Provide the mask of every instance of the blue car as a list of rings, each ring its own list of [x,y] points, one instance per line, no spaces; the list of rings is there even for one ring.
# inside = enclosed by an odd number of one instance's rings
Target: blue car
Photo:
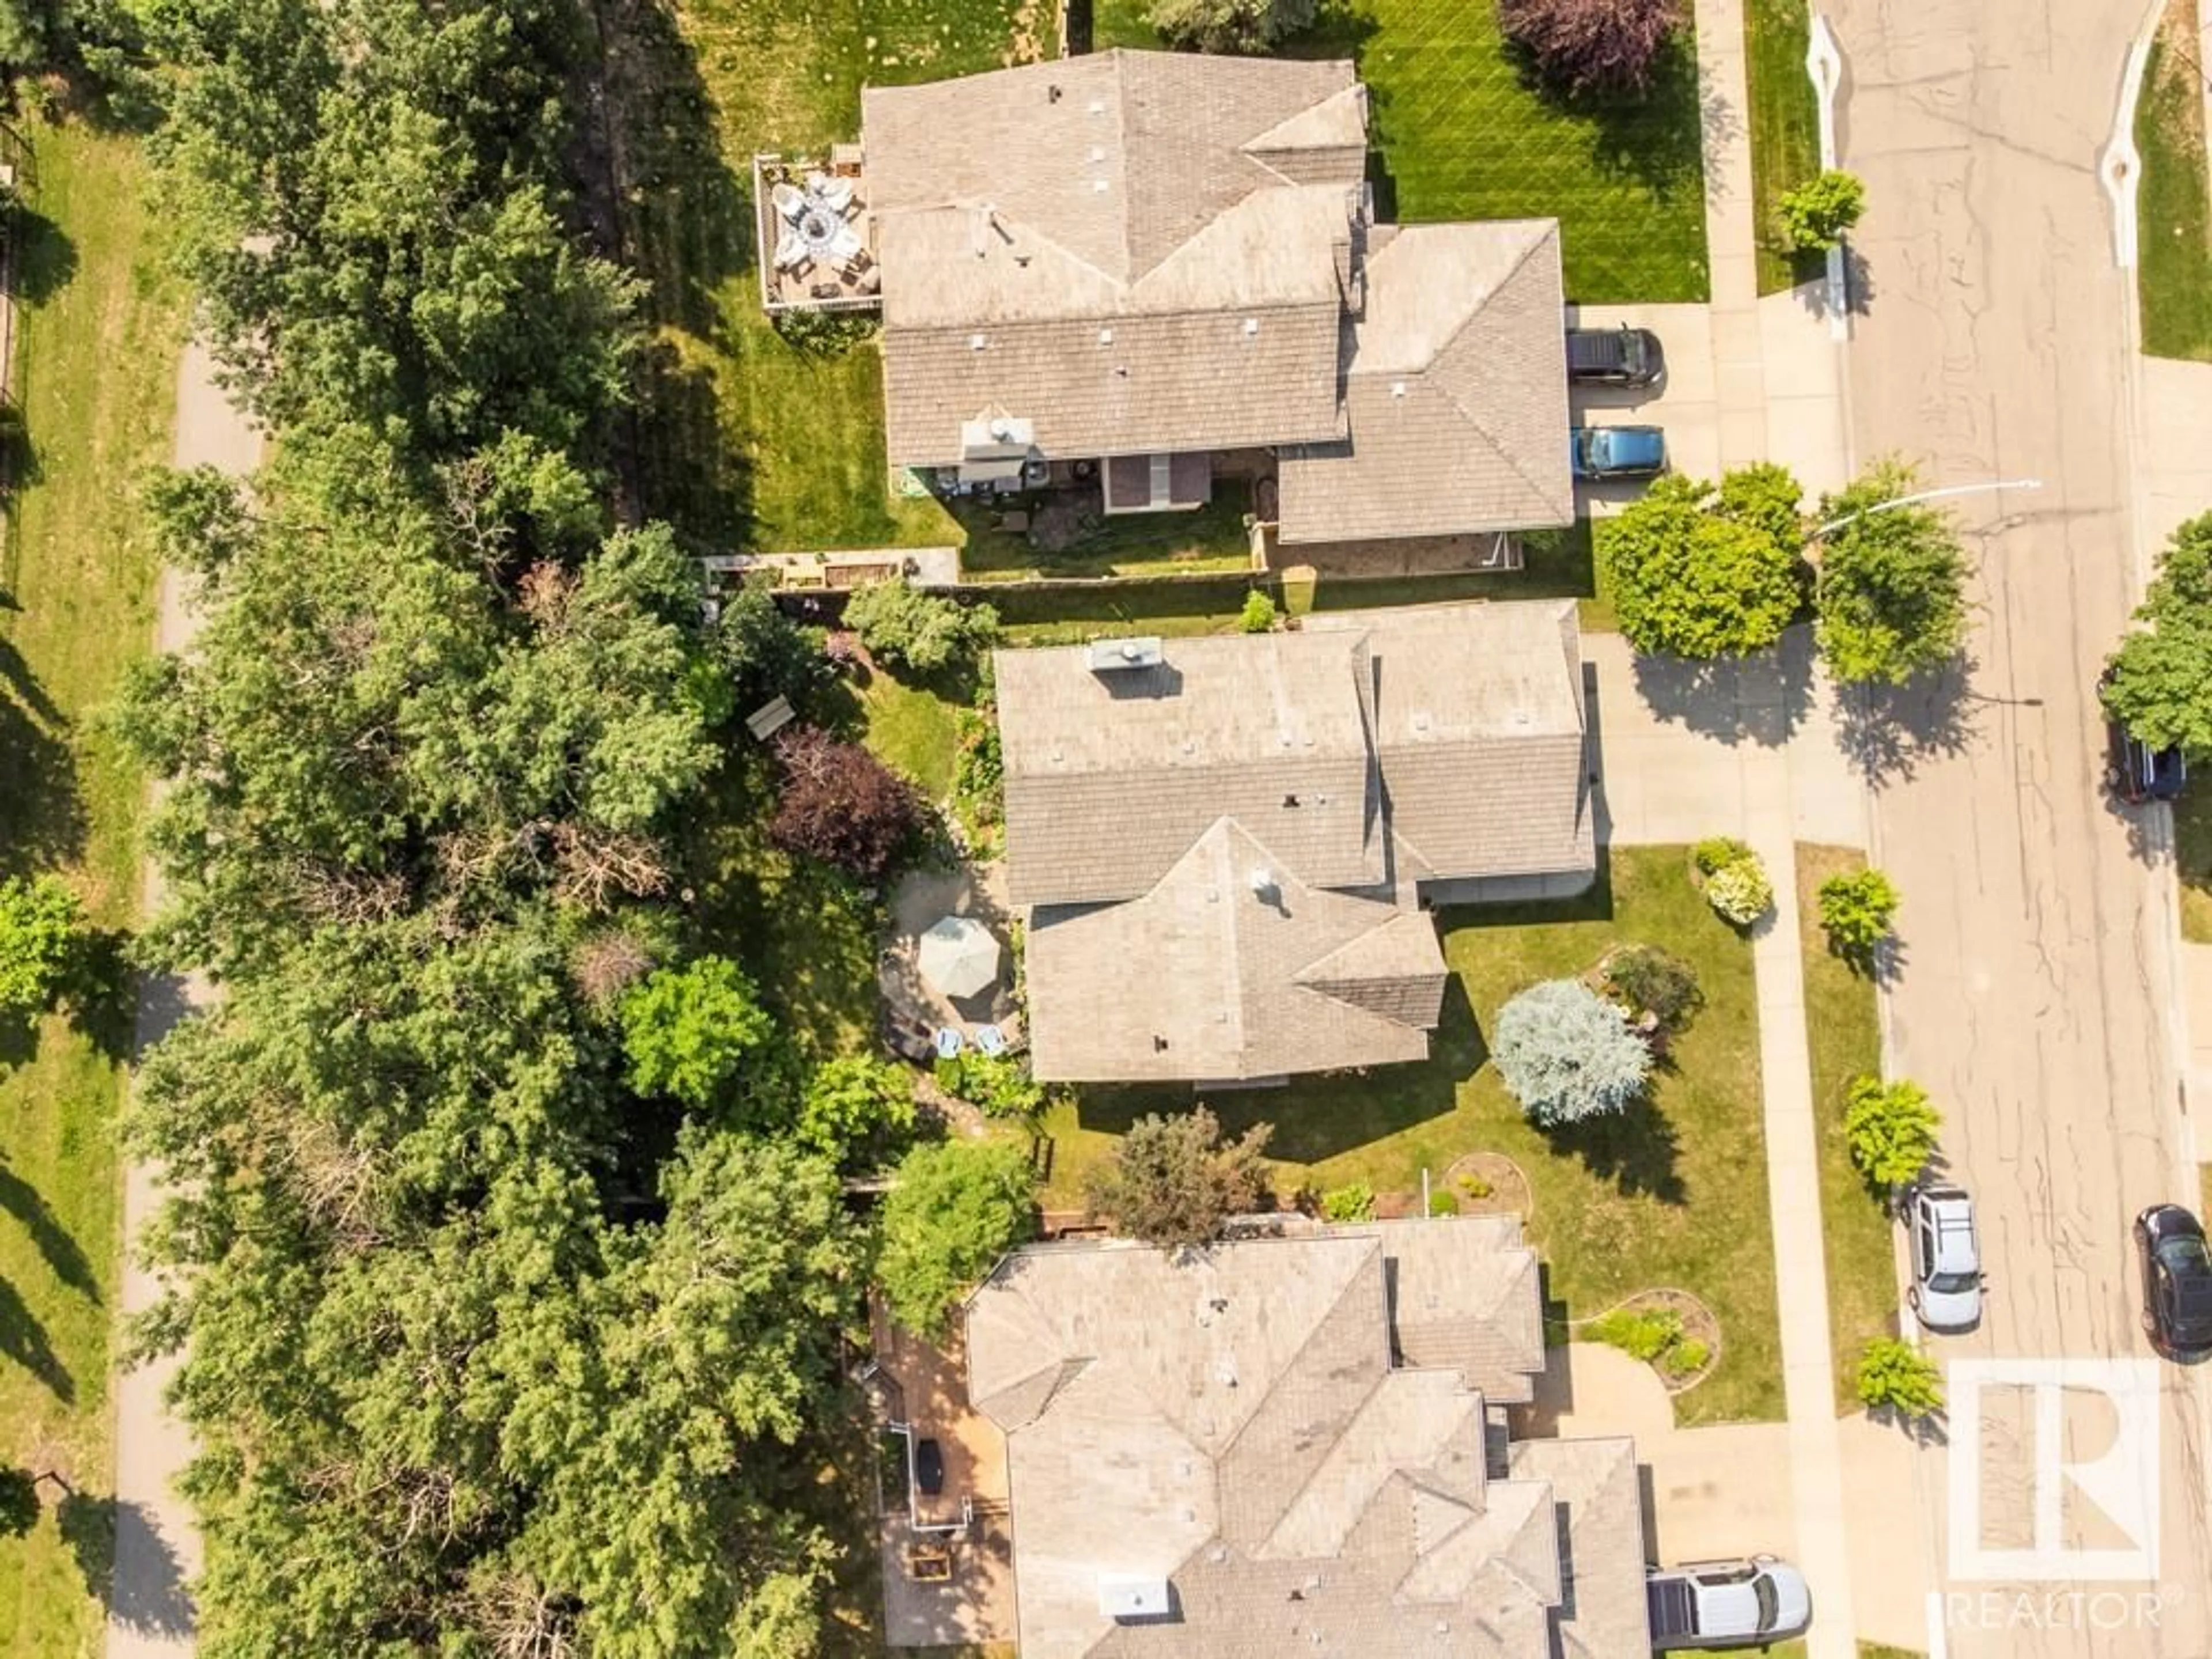
[[[1654,477],[1666,470],[1667,458],[1663,431],[1653,426],[1625,425],[1573,428],[1571,432],[1572,471],[1578,479],[1595,480]]]

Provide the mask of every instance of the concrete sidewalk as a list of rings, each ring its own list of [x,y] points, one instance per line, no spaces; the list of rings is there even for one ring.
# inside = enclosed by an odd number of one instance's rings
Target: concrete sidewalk
[[[177,1659],[195,1650],[194,1613],[185,1587],[203,1566],[201,1544],[190,1509],[174,1486],[192,1451],[188,1433],[167,1408],[162,1395],[178,1366],[172,1357],[118,1375],[116,1382],[116,1539],[106,1647],[106,1659]],[[197,342],[188,347],[179,367],[173,459],[180,469],[208,465],[236,477],[252,471],[262,456],[262,438],[216,385],[212,360]],[[160,1171],[136,1162],[126,1170],[124,1224],[126,1244],[119,1311],[127,1319],[158,1302],[163,1285],[139,1259],[138,1242],[161,1205]],[[210,998],[210,987],[197,978],[180,981],[149,977],[142,983],[135,1036],[141,1052]],[[167,570],[161,581],[155,644],[164,653],[188,650],[199,626],[188,585],[179,572]],[[143,868],[142,914],[151,917],[163,906],[164,889],[159,870],[149,860]]]

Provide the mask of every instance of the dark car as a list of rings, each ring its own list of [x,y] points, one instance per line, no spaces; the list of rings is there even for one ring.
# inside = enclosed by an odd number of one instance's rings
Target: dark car
[[[1649,331],[1624,325],[1610,329],[1570,329],[1566,335],[1568,372],[1571,382],[1645,388],[1659,380],[1664,370],[1663,352],[1657,337]]]
[[[922,1438],[915,1446],[915,1472],[916,1484],[922,1494],[934,1496],[942,1491],[945,1476],[945,1462],[940,1443],[933,1438]]]
[[[2121,800],[2131,805],[2152,800],[2173,800],[2182,793],[2187,777],[2185,757],[2178,746],[2158,749],[2130,733],[2118,719],[2112,718],[2107,709],[2108,758],[2106,774],[2106,784]],[[2107,669],[2099,680],[2100,696],[2112,684],[2112,670]]]
[[[2177,1204],[2159,1204],[2144,1210],[2135,1223],[2135,1236],[2142,1276],[2144,1299],[2143,1325],[2155,1349],[2167,1358],[2194,1360],[2212,1355],[2212,1259],[2201,1224],[2191,1212]]]
[[[1651,426],[1625,425],[1573,428],[1571,433],[1572,471],[1577,477],[1589,480],[1654,477],[1666,469],[1667,455],[1662,429]]]

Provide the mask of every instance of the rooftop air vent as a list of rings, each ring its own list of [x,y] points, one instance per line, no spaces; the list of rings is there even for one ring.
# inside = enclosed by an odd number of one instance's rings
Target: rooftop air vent
[[[1159,666],[1164,661],[1164,641],[1156,635],[1096,641],[1090,647],[1089,665],[1093,673],[1106,674],[1130,672]]]
[[[1243,324],[1243,331],[1245,337],[1255,337],[1259,331],[1260,325],[1257,318],[1246,318]]]
[[[987,336],[980,332],[970,334],[969,349],[974,351],[980,351],[985,349],[988,343]]]
[[[1168,1580],[1129,1574],[1101,1572],[1097,1579],[1099,1613],[1115,1620],[1154,1619],[1166,1616],[1172,1611]]]

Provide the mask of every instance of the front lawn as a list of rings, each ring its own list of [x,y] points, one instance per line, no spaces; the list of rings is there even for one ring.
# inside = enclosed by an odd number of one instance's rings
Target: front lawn
[[[1814,1107],[1818,1127],[1823,1231],[1838,1410],[1847,1415],[1859,1412],[1850,1371],[1866,1340],[1895,1333],[1899,1294],[1893,1254],[1893,1230],[1879,1196],[1869,1190],[1850,1159],[1843,1129],[1844,1095],[1853,1078],[1882,1071],[1875,985],[1827,950],[1817,913],[1817,887],[1830,876],[1864,869],[1867,860],[1855,849],[1802,843],[1796,848],[1797,889]]]
[[[1826,259],[1817,253],[1791,257],[1770,245],[1767,236],[1783,193],[1820,172],[1818,100],[1804,62],[1810,40],[1807,0],[1748,0],[1746,19],[1747,121],[1753,168],[1759,292],[1773,294],[1821,275]]]
[[[1721,1321],[1723,1354],[1711,1378],[1675,1401],[1684,1422],[1778,1419],[1783,1410],[1771,1227],[1767,1208],[1754,985],[1748,944],[1715,917],[1689,881],[1684,848],[1613,848],[1601,886],[1578,902],[1445,912],[1444,951],[1456,975],[1428,1062],[1298,1081],[1284,1089],[1218,1092],[1207,1101],[1230,1128],[1270,1121],[1283,1187],[1365,1184],[1378,1192],[1418,1191],[1424,1169],[1439,1186],[1454,1159],[1480,1150],[1507,1155],[1527,1174],[1534,1197],[1528,1236],[1547,1262],[1550,1317],[1585,1320],[1638,1290],[1674,1287],[1702,1297]],[[1656,943],[1692,963],[1707,1002],[1656,1079],[1649,1105],[1593,1127],[1549,1136],[1528,1125],[1486,1061],[1483,1032],[1508,997],[1539,980],[1581,975],[1617,942]],[[1079,1205],[1085,1174],[1137,1115],[1189,1107],[1188,1091],[1095,1088],[1055,1109],[1047,1125],[1054,1143],[1048,1204]]]
[[[2133,133],[2142,160],[2138,205],[2139,286],[2143,349],[2152,356],[2212,361],[2212,198],[2209,198],[2203,103],[2198,80],[2197,0],[2169,0],[2146,70]]]
[[[17,222],[20,330],[11,383],[25,416],[28,447],[8,518],[0,644],[6,667],[0,724],[0,874],[63,871],[102,927],[125,928],[137,919],[143,782],[95,724],[126,665],[151,650],[156,560],[131,485],[144,466],[168,461],[185,299],[167,267],[163,220],[136,144],[125,139],[33,124],[37,182]],[[59,1488],[43,1486],[48,1513],[28,1535],[0,1540],[0,1657],[57,1659],[99,1650],[111,1553],[113,1431],[110,1374],[120,1242],[120,1181],[115,1133],[130,1030],[126,1006],[87,1034],[59,1018],[43,1020],[33,1036],[9,1032],[0,1056],[0,1459],[64,1475],[78,1494],[57,1510]]]
[[[2201,783],[2173,804],[2173,813],[2182,935],[2187,941],[2212,945],[2212,790]]]
[[[1492,0],[1354,0],[1325,7],[1321,25],[1286,49],[1298,57],[1352,57],[1370,90],[1372,131],[1397,219],[1405,222],[1542,217],[1561,221],[1567,295],[1578,302],[1699,301],[1709,297],[1700,122],[1692,36],[1686,22],[1678,52],[1648,99],[1566,106],[1533,89],[1500,32]],[[1143,0],[1099,0],[1093,21],[1095,46],[1160,45],[1143,17]]]

